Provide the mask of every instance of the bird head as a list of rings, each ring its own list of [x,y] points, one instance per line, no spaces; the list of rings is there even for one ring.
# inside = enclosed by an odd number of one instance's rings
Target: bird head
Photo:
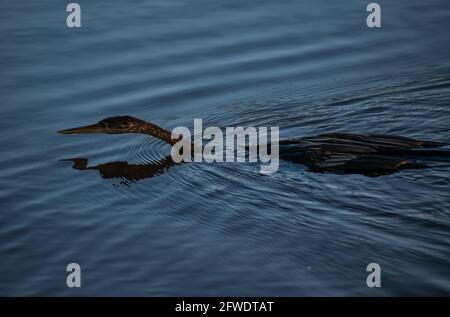
[[[106,118],[102,120],[95,124],[74,128],[58,131],[59,133],[66,134],[78,134],[99,133],[114,134],[135,133],[139,133],[146,122],[140,119],[129,116],[118,116]]]

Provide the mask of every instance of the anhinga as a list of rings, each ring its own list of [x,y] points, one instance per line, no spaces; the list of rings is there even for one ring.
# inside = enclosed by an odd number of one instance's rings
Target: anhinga
[[[415,161],[435,157],[450,157],[450,151],[437,149],[445,144],[437,142],[420,140],[406,137],[378,134],[328,133],[315,136],[296,139],[283,140],[279,141],[279,154],[281,159],[306,165],[311,172],[329,172],[341,174],[361,174],[369,176],[374,176],[390,174],[403,169],[418,169],[427,167],[426,163]],[[111,134],[138,133],[150,135],[172,145],[180,140],[170,138],[172,133],[150,122],[129,116],[118,116],[104,119],[95,124],[76,128],[59,131],[64,134],[102,133]]]

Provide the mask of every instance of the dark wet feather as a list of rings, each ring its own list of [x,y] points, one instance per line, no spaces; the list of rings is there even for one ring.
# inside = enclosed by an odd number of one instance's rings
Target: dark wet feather
[[[414,169],[427,167],[426,163],[416,161],[416,159],[435,157],[450,157],[450,150],[428,149],[435,147],[440,147],[445,144],[437,142],[414,139],[405,137],[377,134],[330,133],[300,139],[280,141],[280,158],[297,163],[305,164],[310,171],[317,172],[350,173],[355,173],[370,176],[375,176],[393,173],[402,169]]]

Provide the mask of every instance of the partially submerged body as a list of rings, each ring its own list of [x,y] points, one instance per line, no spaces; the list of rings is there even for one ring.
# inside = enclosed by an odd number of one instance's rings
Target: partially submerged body
[[[428,167],[423,160],[435,157],[450,157],[450,151],[435,149],[443,146],[442,143],[420,140],[398,136],[375,134],[330,133],[301,139],[280,141],[280,158],[289,161],[306,165],[311,172],[329,172],[341,174],[362,174],[368,176],[376,176],[390,174],[403,169],[416,169]]]

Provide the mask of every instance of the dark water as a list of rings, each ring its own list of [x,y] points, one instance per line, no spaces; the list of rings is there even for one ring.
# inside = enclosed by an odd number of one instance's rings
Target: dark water
[[[68,29],[65,24],[67,3],[56,1],[1,1],[0,8],[1,47],[0,52],[0,149],[0,295],[418,295],[450,294],[450,167],[442,162],[427,170],[411,170],[377,178],[308,173],[303,166],[282,162],[276,175],[259,175],[259,166],[244,164],[188,164],[163,168],[160,161],[170,153],[170,147],[145,135],[99,135],[67,136],[56,134],[58,130],[91,123],[112,115],[127,114],[140,117],[170,129],[180,125],[192,127],[194,118],[202,118],[208,126],[280,126],[282,138],[297,137],[335,131],[391,133],[446,142],[450,141],[450,42],[450,4],[446,1],[379,1],[382,7],[382,29],[368,29],[365,23],[367,1],[180,1],[79,1],[82,8],[82,29]],[[73,170],[71,162],[59,160],[77,157],[88,158],[90,166],[119,161],[156,166],[144,180],[130,181],[124,178],[102,178],[98,170]],[[66,265],[74,261],[82,266],[82,289],[66,288]],[[372,261],[381,264],[382,288],[369,290],[366,285],[366,265]]]

